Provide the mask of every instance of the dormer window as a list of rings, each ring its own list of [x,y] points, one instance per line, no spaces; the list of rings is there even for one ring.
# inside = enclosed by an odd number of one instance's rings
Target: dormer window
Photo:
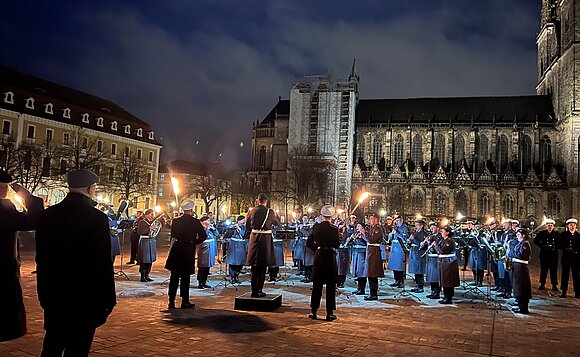
[[[111,122],[111,130],[117,131],[117,123],[118,122],[115,121]]]
[[[137,129],[136,133],[138,137],[142,137],[143,135],[143,130],[144,129],[141,128]]]
[[[102,127],[104,126],[104,121],[103,117],[99,117],[95,119],[98,121],[97,122],[97,126]]]
[[[64,109],[63,110],[63,117],[68,119],[72,118],[70,116],[70,108],[66,108]]]
[[[27,98],[26,101],[25,107],[29,109],[34,109],[34,98]]]
[[[130,125],[125,125],[124,128],[124,132],[127,134],[131,134],[131,129]]]
[[[53,114],[53,104],[51,103],[47,103],[49,104],[45,104],[45,113],[49,114]]]
[[[155,132],[151,131],[148,136],[149,140],[154,140],[154,133]]]
[[[84,113],[83,115],[82,113],[82,121],[83,123],[87,123],[88,125],[89,121],[89,115],[88,113]]]
[[[4,102],[10,104],[14,104],[14,93],[12,92],[5,92],[4,95]]]

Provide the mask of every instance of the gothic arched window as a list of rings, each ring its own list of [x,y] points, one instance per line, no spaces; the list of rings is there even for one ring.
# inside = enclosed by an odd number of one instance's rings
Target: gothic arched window
[[[523,169],[525,173],[531,166],[532,162],[532,149],[531,138],[527,135],[522,135],[519,148],[520,158]]]
[[[403,136],[401,134],[397,134],[395,138],[394,147],[394,164],[397,165],[402,165],[404,160],[403,152],[404,142]]]
[[[454,142],[454,158],[455,162],[461,162],[465,157],[465,143],[464,139],[462,135],[459,134],[455,137]]]
[[[433,154],[434,158],[437,158],[443,167],[445,160],[445,137],[441,134],[437,134],[435,137],[435,141],[433,147]]]
[[[373,160],[373,164],[378,164],[383,157],[383,141],[381,137],[382,136],[377,135],[374,139],[373,146],[373,150],[372,154]]]
[[[532,195],[529,195],[526,199],[526,214],[528,217],[531,216],[536,216],[537,210],[536,211],[538,201],[536,197]]]
[[[550,211],[549,212],[551,218],[556,219],[560,218],[561,212],[561,202],[558,196],[554,194],[555,195],[552,195],[549,201],[550,206],[549,207]]]
[[[435,198],[434,207],[434,214],[437,215],[441,215],[446,214],[446,202],[445,195],[441,193],[438,193]]]
[[[259,152],[259,166],[261,167],[265,167],[266,165],[266,148],[265,146],[261,146]]]
[[[502,204],[502,212],[504,217],[507,218],[514,218],[515,210],[515,201],[512,195],[508,194],[503,197]]]
[[[476,139],[477,155],[479,168],[483,170],[485,163],[489,158],[488,144],[488,140],[487,136],[482,134],[477,136]]]
[[[498,146],[497,150],[498,154],[498,167],[501,169],[508,164],[508,140],[506,136],[502,134],[498,140]]]
[[[424,151],[421,135],[417,134],[413,137],[413,139],[411,151],[411,159],[415,164],[416,165],[422,166],[423,164],[423,149]]]
[[[399,186],[395,188],[391,189],[389,193],[389,199],[387,203],[389,207],[388,206],[388,211],[391,212],[396,211],[401,212],[403,207],[403,193]]]
[[[552,159],[551,140],[548,135],[544,135],[541,140],[540,143],[540,151],[543,163],[544,162],[550,162]]]
[[[423,196],[421,192],[417,191],[416,191],[412,194],[411,198],[411,202],[412,208],[413,213],[421,213],[423,210]]]
[[[456,197],[455,205],[456,211],[462,214],[467,216],[469,212],[468,211],[468,199],[465,193],[466,192],[459,192]]]
[[[488,193],[484,193],[480,198],[479,203],[480,212],[479,212],[482,217],[486,215],[487,214],[491,214],[491,202],[490,197],[486,194]]]

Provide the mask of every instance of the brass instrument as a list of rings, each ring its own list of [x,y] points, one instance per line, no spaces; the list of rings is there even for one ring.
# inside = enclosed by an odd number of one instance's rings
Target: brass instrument
[[[150,225],[150,232],[149,236],[153,238],[155,238],[159,233],[162,227],[162,223],[160,221],[160,217],[161,219],[164,215],[167,219],[167,216],[162,211],[162,213],[155,217]]]

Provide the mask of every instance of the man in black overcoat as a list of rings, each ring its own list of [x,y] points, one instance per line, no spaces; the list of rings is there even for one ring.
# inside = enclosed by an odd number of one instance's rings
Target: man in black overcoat
[[[338,270],[335,250],[339,247],[339,229],[330,222],[335,213],[334,207],[330,205],[326,205],[321,208],[322,222],[314,226],[306,244],[308,248],[315,252],[311,278],[313,285],[310,307],[312,312],[309,317],[313,319],[317,319],[317,311],[319,308],[324,283],[326,286],[326,309],[327,311],[326,320],[331,322],[337,318],[333,313],[336,308],[336,301],[335,297],[336,285],[338,277]]]
[[[540,248],[540,252],[539,256],[540,260],[540,285],[539,290],[545,290],[545,287],[548,271],[550,271],[550,278],[552,286],[552,291],[558,291],[558,278],[557,274],[559,255],[558,251],[560,234],[554,230],[555,221],[552,219],[548,219],[545,221],[546,229],[539,232],[535,238],[533,243]]]
[[[69,192],[63,201],[45,210],[41,215],[37,224],[36,243],[37,282],[38,299],[44,312],[44,324],[45,334],[41,356],[61,356],[63,352],[68,356],[88,356],[96,328],[104,324],[116,304],[114,273],[111,257],[111,242],[107,215],[95,208],[96,185],[99,181],[98,176],[86,169],[70,171],[67,176]],[[78,260],[81,256],[84,263],[82,267],[71,266],[70,261]]]
[[[251,266],[251,275],[252,297],[264,297],[266,294],[262,291],[265,279],[266,270],[268,266],[272,266],[276,263],[274,251],[272,232],[272,226],[280,224],[280,220],[276,213],[271,209],[267,208],[268,198],[263,192],[258,197],[258,205],[249,212],[247,217],[245,239],[249,239],[247,260],[246,264]]]
[[[180,285],[180,295],[182,299],[181,308],[192,308],[196,305],[189,302],[189,297],[190,275],[195,273],[195,246],[201,243],[206,239],[207,235],[200,221],[192,216],[194,205],[194,201],[188,200],[182,204],[183,215],[173,220],[171,227],[171,236],[174,240],[166,261],[165,268],[171,271],[168,293],[169,299],[168,309],[175,308],[175,301],[178,285]]]
[[[15,183],[8,173],[0,168],[0,286],[2,286],[2,293],[0,293],[0,315],[2,319],[0,326],[0,341],[6,341],[22,337],[26,332],[26,318],[20,279],[20,258],[18,252],[18,244],[17,231],[31,230],[35,228],[37,219],[43,208],[43,200],[30,194],[26,189]],[[6,198],[10,187],[23,199],[26,211],[22,212],[18,211],[11,200]]]

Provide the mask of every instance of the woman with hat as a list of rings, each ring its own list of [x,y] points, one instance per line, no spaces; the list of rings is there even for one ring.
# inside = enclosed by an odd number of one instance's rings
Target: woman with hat
[[[317,311],[319,308],[324,283],[326,285],[326,309],[327,313],[326,318],[327,321],[332,321],[337,318],[333,313],[336,308],[335,294],[338,272],[335,248],[339,249],[339,232],[337,227],[332,225],[330,222],[335,213],[334,207],[330,205],[324,205],[321,210],[322,222],[314,226],[311,234],[308,239],[306,244],[308,248],[315,252],[311,279],[313,284],[310,307],[312,312],[309,316],[312,319],[317,319]]]
[[[439,266],[439,281],[444,293],[444,299],[440,300],[439,303],[444,304],[452,304],[452,299],[454,295],[454,288],[460,285],[459,274],[459,268],[456,254],[455,253],[455,243],[452,237],[452,230],[448,225],[441,228],[440,233],[443,239],[437,244],[437,249],[439,254],[438,258]]]
[[[529,301],[531,298],[531,286],[530,273],[528,265],[531,253],[531,246],[528,241],[529,237],[529,232],[524,229],[519,229],[516,233],[517,243],[516,240],[510,242],[510,248],[508,256],[512,261],[512,275],[513,295],[516,299],[519,308],[515,308],[511,311],[518,313],[525,314],[529,313],[528,307]]]
[[[563,298],[567,297],[568,282],[570,270],[572,270],[573,285],[576,298],[580,298],[580,234],[577,230],[577,219],[571,218],[566,221],[566,226],[567,230],[560,235],[560,248],[563,252],[561,261],[562,267],[561,285],[562,291],[561,297]]]

